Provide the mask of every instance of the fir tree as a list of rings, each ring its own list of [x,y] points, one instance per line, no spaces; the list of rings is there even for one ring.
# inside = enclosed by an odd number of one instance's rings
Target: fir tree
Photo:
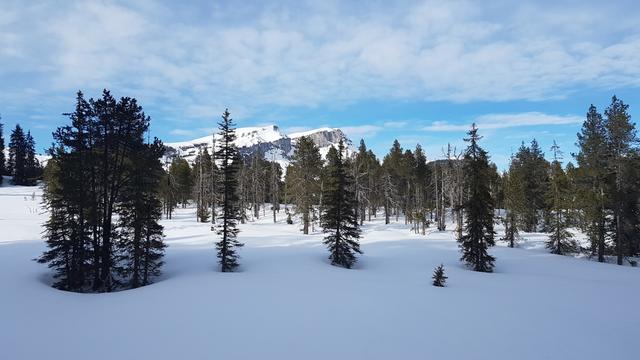
[[[161,267],[164,263],[162,259],[164,255],[163,228],[158,222],[161,216],[162,206],[159,196],[159,189],[163,170],[159,160],[165,151],[161,142],[157,139],[152,143],[143,145],[132,154],[131,159],[132,165],[129,169],[131,180],[122,191],[122,198],[119,204],[119,225],[122,235],[118,245],[121,255],[122,266],[121,273],[124,277],[128,287],[135,288],[149,284],[153,277],[159,276]]]
[[[35,185],[38,178],[40,178],[42,170],[39,162],[35,156],[35,142],[29,130],[25,137],[25,185]]]
[[[106,89],[100,99],[86,101],[82,93],[78,92],[75,112],[68,114],[72,124],[58,128],[54,134],[55,145],[48,151],[51,156],[45,174],[45,203],[51,216],[45,225],[45,236],[48,248],[38,260],[54,269],[55,287],[73,291],[111,292],[120,288],[147,284],[157,274],[162,263],[162,229],[157,223],[160,213],[156,187],[162,176],[158,158],[163,153],[162,145],[144,146],[144,135],[148,129],[150,120],[135,99],[126,97],[116,100]]]
[[[448,277],[445,274],[444,268],[442,264],[434,269],[434,273],[432,277],[433,281],[433,286],[440,287],[445,287],[445,284]]]
[[[205,147],[204,150],[199,150],[199,154],[195,159],[192,172],[193,176],[193,187],[194,197],[196,201],[196,215],[199,222],[208,222],[210,215],[211,190],[212,174],[212,159]]]
[[[628,251],[628,242],[629,236],[624,232],[625,224],[635,224],[638,220],[633,218],[633,212],[625,211],[625,204],[633,188],[632,180],[624,176],[629,173],[629,167],[632,163],[633,154],[637,149],[638,140],[635,127],[628,113],[628,105],[614,95],[610,106],[604,111],[607,118],[606,125],[609,154],[609,171],[614,180],[613,203],[614,227],[614,239],[618,265],[622,265],[625,252]]]
[[[487,249],[495,244],[494,237],[495,233],[493,227],[494,206],[489,184],[490,166],[487,152],[479,146],[478,141],[482,138],[477,134],[478,128],[474,124],[468,133],[469,137],[464,140],[469,143],[464,155],[464,167],[465,187],[468,193],[463,208],[466,215],[464,233],[459,240],[462,255],[461,259],[475,271],[486,272],[493,272],[495,258],[487,253]]]
[[[337,150],[332,146],[327,155],[326,183],[323,190],[323,212],[321,218],[321,225],[325,234],[324,244],[328,246],[331,264],[347,268],[351,268],[357,260],[355,253],[362,253],[359,244],[360,231],[356,209],[357,203],[353,189],[353,180],[346,168],[343,157],[344,145],[341,139]]]
[[[500,240],[506,241],[511,248],[515,247],[519,237],[517,213],[517,209],[521,208],[523,201],[522,180],[518,177],[519,173],[512,171],[505,172],[502,178],[504,187],[504,205],[506,213],[503,221],[505,228],[505,236]],[[513,158],[511,160],[511,164],[513,164]],[[511,169],[513,165],[510,166]]]
[[[27,155],[28,147],[25,135],[22,127],[18,124],[12,132],[10,136],[9,149],[8,171],[12,178],[12,183],[16,185],[27,185]]]
[[[238,256],[235,249],[244,245],[237,240],[238,231],[237,224],[240,217],[240,212],[245,210],[239,208],[238,185],[238,166],[242,160],[239,156],[238,151],[234,143],[236,137],[234,124],[227,109],[222,116],[222,120],[219,124],[219,134],[221,141],[219,148],[215,153],[215,158],[220,165],[222,202],[221,224],[217,232],[221,239],[216,245],[218,253],[219,262],[222,272],[230,272],[238,267]]]
[[[510,174],[515,175],[523,183],[520,189],[522,192],[522,201],[513,210],[517,213],[517,217],[521,224],[523,230],[529,232],[533,232],[537,230],[540,223],[540,214],[546,211],[548,207],[546,201],[545,195],[548,187],[548,172],[549,164],[544,158],[544,154],[536,140],[534,139],[529,147],[522,144],[515,156],[510,167]]]
[[[551,149],[552,150],[554,159],[551,168],[549,195],[551,206],[551,222],[550,226],[551,234],[547,242],[546,246],[554,254],[563,255],[577,251],[577,244],[573,239],[571,234],[567,229],[569,225],[569,218],[567,214],[568,181],[565,173],[562,168],[560,161],[561,157],[561,153],[558,146],[555,142]]]
[[[169,168],[169,174],[172,188],[175,188],[177,198],[176,200],[181,204],[182,208],[186,207],[192,194],[193,182],[192,170],[187,161],[182,158],[174,158]]]
[[[577,184],[580,205],[587,223],[586,231],[591,241],[591,253],[597,254],[599,263],[605,261],[607,214],[607,195],[609,191],[607,168],[608,157],[607,140],[607,133],[604,121],[601,115],[597,110],[595,106],[591,105],[586,116],[586,119],[582,126],[581,132],[577,134],[579,151],[575,156],[579,167]]]
[[[5,175],[6,171],[6,165],[5,154],[4,149],[5,151],[5,145],[3,133],[3,125],[0,121],[0,185],[2,185],[4,178],[3,180],[3,175]],[[1,121],[1,116],[0,119]]]
[[[296,212],[302,215],[303,234],[309,234],[309,230],[313,215],[313,206],[318,203],[320,192],[320,174],[322,166],[322,160],[318,148],[310,138],[305,136],[298,138],[295,148],[291,163],[286,172],[287,193],[292,202],[296,205]]]

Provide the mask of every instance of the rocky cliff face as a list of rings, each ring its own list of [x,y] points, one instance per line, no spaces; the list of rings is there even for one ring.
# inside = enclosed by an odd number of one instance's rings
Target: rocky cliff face
[[[242,157],[249,157],[257,153],[263,154],[265,159],[278,161],[284,169],[290,162],[297,139],[303,136],[309,137],[319,147],[321,155],[325,157],[330,147],[337,146],[340,140],[343,140],[347,149],[346,155],[350,156],[354,151],[352,143],[340,129],[326,128],[317,129],[304,132],[294,133],[288,135],[281,132],[278,126],[273,126],[237,128],[236,132],[237,136],[236,144]],[[221,141],[216,134],[215,138],[210,136],[183,142],[165,144],[167,151],[165,156],[167,163],[171,158],[179,156],[192,163],[200,150],[206,148],[208,152],[212,153],[214,142]]]

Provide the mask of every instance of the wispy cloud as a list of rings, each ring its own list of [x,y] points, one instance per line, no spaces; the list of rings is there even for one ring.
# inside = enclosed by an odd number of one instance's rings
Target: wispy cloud
[[[383,126],[386,128],[392,128],[396,129],[403,128],[409,123],[406,121],[387,121],[383,123]]]
[[[347,126],[341,127],[341,130],[349,137],[354,140],[358,140],[362,138],[371,137],[375,135],[384,128],[376,125],[361,125],[359,126]]]
[[[15,1],[4,4],[0,20],[0,78],[0,102],[32,104],[33,94],[19,89],[36,89],[37,95],[66,94],[78,89],[97,91],[105,87],[135,96],[167,112],[193,119],[215,117],[227,106],[234,110],[234,116],[240,120],[264,108],[298,106],[312,107],[373,99],[440,100],[453,102],[559,99],[578,87],[640,86],[640,69],[637,59],[640,48],[640,34],[634,16],[627,16],[627,8],[637,7],[631,0],[626,7],[617,2],[583,1],[577,9],[572,2],[502,2],[499,11],[482,3],[464,0],[404,2],[392,7],[380,3],[306,2],[292,6],[285,4],[209,2],[185,6],[176,3],[79,1],[56,3]],[[597,29],[592,25],[613,18],[617,20]]]
[[[199,131],[184,129],[174,129],[169,132],[171,135],[182,136],[195,136],[203,134],[201,133],[203,132]]]
[[[506,114],[488,114],[477,117],[473,122],[482,130],[504,129],[509,128],[531,126],[540,126],[544,125],[549,126],[558,125],[577,124],[584,121],[583,117],[572,115],[551,115],[538,112],[524,112],[526,113]],[[466,123],[462,124],[443,121],[436,121],[427,126],[423,127],[423,130],[434,132],[453,132],[469,130],[472,123]]]

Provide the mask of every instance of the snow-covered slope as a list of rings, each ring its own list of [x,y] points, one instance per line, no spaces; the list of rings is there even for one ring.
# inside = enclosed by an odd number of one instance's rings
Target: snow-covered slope
[[[263,153],[266,159],[278,161],[285,169],[290,161],[297,139],[303,136],[309,136],[319,148],[322,156],[325,157],[330,147],[336,146],[341,139],[345,142],[347,157],[354,152],[352,143],[340,129],[330,128],[323,128],[302,132],[287,134],[282,133],[277,125],[271,125],[263,127],[243,127],[236,130],[237,138],[236,143],[242,156],[249,156],[257,152]],[[214,137],[210,135],[205,137],[183,142],[166,143],[167,151],[167,160],[177,156],[182,157],[192,163],[200,150],[206,148],[208,152],[212,152]],[[217,144],[221,139],[216,135],[215,140]]]
[[[581,359],[637,359],[640,285],[640,269],[549,254],[544,248],[525,246],[531,242],[543,242],[547,236],[524,234],[523,247],[512,249],[500,244],[489,251],[497,257],[495,274],[473,272],[460,265],[458,246],[452,231],[431,232],[426,236],[414,235],[402,221],[384,226],[383,215],[364,225],[360,258],[355,269],[349,270],[330,266],[320,232],[305,236],[299,230],[301,224],[286,225],[284,211],[274,225],[270,216],[240,226],[239,240],[246,244],[239,252],[242,257],[239,273],[217,272],[214,242],[218,239],[207,224],[195,222],[194,209],[178,209],[173,220],[163,220],[167,245],[163,279],[150,286],[109,294],[78,294],[52,289],[49,268],[33,261],[45,248],[40,225],[47,219],[36,188],[0,186],[0,358],[9,360],[36,359],[155,359],[441,359]],[[442,263],[449,278],[445,289],[430,286],[432,269]]]

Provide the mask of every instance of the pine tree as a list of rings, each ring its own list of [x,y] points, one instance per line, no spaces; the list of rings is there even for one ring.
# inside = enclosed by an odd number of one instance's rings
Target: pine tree
[[[625,203],[629,197],[629,193],[632,188],[631,181],[624,175],[629,173],[628,168],[632,162],[633,154],[637,149],[638,140],[635,127],[628,113],[628,106],[614,95],[610,106],[604,111],[607,118],[605,125],[608,134],[609,164],[608,168],[611,175],[614,179],[613,202],[614,227],[615,227],[614,235],[615,249],[618,265],[622,265],[625,252],[628,251],[628,243],[629,238],[624,231],[625,223],[632,224],[638,221],[633,218],[633,212],[625,211]]]
[[[445,284],[448,277],[445,274],[444,268],[442,264],[434,269],[434,273],[432,277],[433,281],[433,286],[440,287],[445,287]]]
[[[468,194],[463,208],[466,215],[464,233],[459,239],[460,247],[462,254],[461,260],[476,271],[485,272],[493,272],[495,258],[487,253],[487,249],[495,244],[494,237],[495,233],[493,227],[494,207],[489,185],[490,166],[487,152],[479,146],[478,141],[482,138],[477,134],[478,128],[473,124],[471,129],[468,133],[469,137],[464,140],[469,143],[464,154],[464,166],[463,171],[465,179],[465,188]]]
[[[126,97],[116,100],[106,89],[100,99],[86,101],[82,93],[78,92],[75,112],[68,114],[72,124],[59,127],[54,134],[54,146],[48,151],[51,156],[45,174],[44,200],[50,215],[45,227],[45,236],[48,248],[38,260],[54,269],[55,287],[73,291],[111,292],[120,288],[147,284],[157,274],[162,263],[162,228],[157,224],[160,214],[160,206],[157,196],[157,186],[162,174],[158,158],[162,155],[163,145],[144,146],[144,135],[149,127],[150,118],[146,116],[135,99]],[[135,280],[128,277],[137,270]]]
[[[35,185],[38,178],[40,178],[42,170],[39,162],[35,156],[35,142],[29,130],[25,137],[25,185]]]
[[[504,201],[506,214],[503,220],[505,228],[505,235],[501,240],[507,242],[509,247],[514,248],[519,238],[517,224],[516,212],[515,210],[518,206],[522,192],[520,188],[522,182],[515,175],[507,171],[503,176],[505,200]]]
[[[240,217],[240,212],[245,210],[239,208],[238,185],[238,167],[241,161],[238,151],[234,143],[236,137],[234,125],[227,108],[222,116],[222,121],[218,123],[221,141],[219,148],[215,153],[216,162],[220,164],[221,181],[222,205],[221,213],[222,221],[217,233],[221,238],[216,245],[218,253],[219,262],[222,272],[230,272],[239,266],[238,261],[239,257],[235,249],[244,245],[237,240],[237,235],[240,231],[237,227],[237,223]]]
[[[169,174],[172,182],[172,186],[176,188],[177,201],[181,204],[182,208],[186,207],[192,194],[193,182],[192,170],[187,161],[182,158],[174,158],[169,168]]]
[[[510,167],[510,174],[514,175],[522,181],[521,191],[523,201],[514,209],[524,231],[533,232],[538,230],[541,218],[540,215],[548,210],[548,206],[545,195],[548,188],[548,175],[549,163],[544,159],[544,154],[536,140],[534,139],[529,147],[522,144],[515,156]]]
[[[12,183],[16,185],[27,185],[27,144],[25,135],[22,127],[18,124],[12,132],[10,136],[9,149],[8,171],[12,178]]]
[[[313,217],[313,206],[318,203],[320,192],[320,174],[322,167],[322,160],[320,156],[319,149],[311,139],[307,137],[299,137],[297,141],[291,163],[287,170],[286,175],[287,192],[290,199],[296,206],[296,212],[302,215],[303,234],[309,234],[309,230]]]
[[[351,268],[357,260],[355,253],[362,253],[359,244],[360,231],[358,219],[356,212],[357,203],[353,189],[353,179],[347,170],[343,157],[344,145],[341,139],[337,149],[331,147],[327,155],[326,182],[323,191],[323,212],[321,218],[321,225],[325,234],[324,244],[328,246],[331,264],[347,268]]]
[[[579,151],[575,156],[578,164],[578,196],[581,209],[587,222],[586,231],[591,241],[591,253],[597,254],[599,262],[605,262],[607,215],[607,199],[609,190],[607,168],[608,157],[607,140],[607,132],[603,118],[595,106],[591,105],[586,116],[586,119],[582,126],[581,132],[577,134]]]
[[[4,178],[3,180],[3,175],[5,175],[6,171],[6,165],[5,154],[4,149],[5,151],[5,145],[3,133],[3,125],[0,121],[0,185],[2,185]],[[1,121],[1,116],[0,119]]]
[[[389,205],[385,210],[385,216],[387,220],[392,213],[398,222],[401,210],[403,209],[406,201],[406,192],[407,186],[406,177],[407,173],[406,168],[405,154],[397,138],[393,143],[389,153],[383,158],[382,167],[388,176],[386,180],[390,180],[390,183],[384,185],[388,191],[388,195],[393,197],[385,196],[385,205]]]
[[[193,168],[191,172],[193,176],[193,181],[192,179],[194,197],[196,201],[196,216],[198,221],[203,223],[208,222],[210,215],[211,188],[212,176],[212,159],[206,147],[204,150],[200,150],[194,161]]]
[[[567,229],[569,225],[569,220],[567,208],[568,203],[567,199],[569,195],[568,190],[568,180],[560,162],[561,154],[559,147],[554,140],[554,144],[551,149],[553,154],[554,159],[551,165],[551,170],[549,194],[551,209],[551,222],[550,226],[551,234],[547,242],[546,246],[554,254],[563,255],[577,251],[577,245],[571,234]]]
[[[159,160],[164,152],[164,147],[160,141],[156,139],[153,143],[143,145],[133,153],[131,157],[132,165],[129,169],[131,180],[122,191],[122,198],[119,204],[119,226],[123,235],[117,245],[120,252],[120,259],[123,263],[120,269],[121,274],[125,277],[128,288],[135,288],[149,284],[152,278],[160,275],[160,270],[163,263],[162,259],[164,255],[163,228],[159,223],[162,211],[162,206],[159,196],[159,189],[163,170]]]
[[[172,175],[168,172],[163,169],[163,173],[161,182],[159,186],[159,191],[160,197],[162,201],[163,211],[164,217],[171,220],[173,211],[177,206],[177,190],[175,186],[175,181]]]

